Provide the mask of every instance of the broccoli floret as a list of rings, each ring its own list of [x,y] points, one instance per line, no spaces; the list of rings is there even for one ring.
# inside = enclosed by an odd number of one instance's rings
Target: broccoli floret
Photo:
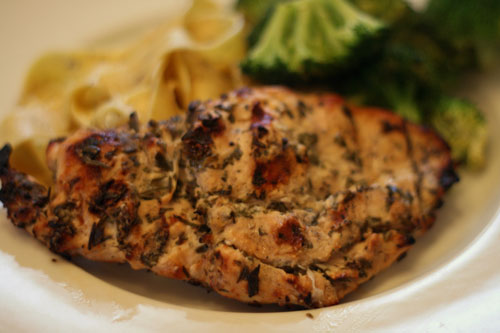
[[[386,33],[382,49],[378,57],[374,57],[362,66],[358,66],[354,72],[340,80],[335,80],[332,88],[348,96],[354,96],[364,104],[386,108],[392,110],[415,123],[427,123],[429,111],[434,109],[436,103],[443,91],[450,91],[456,81],[457,74],[470,67],[472,60],[465,54],[459,54],[455,47],[435,33],[434,27],[430,26],[416,12],[409,12],[403,21],[393,24]]]
[[[448,143],[451,148],[453,158],[457,161],[465,163],[466,167],[477,168],[482,167],[485,163],[488,134],[485,118],[476,106],[467,101],[460,99],[448,97],[443,97],[438,104],[430,119],[432,125]]]
[[[439,22],[439,27],[450,36],[466,40],[492,40],[500,37],[500,1],[496,0],[464,0],[460,1],[452,0],[431,0],[428,5],[425,14],[435,22]]]
[[[428,5],[424,14],[430,21],[441,33],[463,50],[472,49],[475,53],[477,60],[479,66],[487,67],[497,62],[500,51],[500,0],[431,0]]]
[[[435,89],[444,90],[449,89],[456,79],[457,75],[474,66],[474,60],[472,55],[459,49],[446,38],[439,34],[435,26],[430,24],[419,14],[414,12],[406,15],[404,21],[398,22],[392,26],[386,42],[384,48],[382,64],[386,71],[404,73],[407,78],[416,78],[421,82],[430,86]]]
[[[242,68],[244,72],[258,79],[269,82],[279,82],[288,81],[292,78],[308,79],[334,75],[353,67],[360,59],[362,55],[369,57],[370,53],[369,41],[380,33],[384,26],[381,22],[363,13],[355,8],[344,0],[298,0],[289,2],[281,2],[276,5],[261,30],[256,43],[249,51],[247,58],[242,62]]]
[[[401,0],[351,0],[349,1],[363,11],[387,23],[392,23],[400,20],[411,12],[411,9],[405,1]]]

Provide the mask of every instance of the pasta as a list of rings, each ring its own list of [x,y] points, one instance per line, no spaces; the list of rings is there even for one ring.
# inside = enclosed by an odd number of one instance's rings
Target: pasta
[[[140,38],[117,49],[102,48],[95,50],[46,54],[34,63],[26,77],[24,88],[17,108],[5,118],[0,127],[0,139],[14,145],[13,162],[14,167],[33,175],[48,186],[51,180],[45,162],[44,151],[49,138],[64,136],[81,127],[113,128],[126,122],[131,112],[136,112],[142,121],[164,119],[184,111],[191,100],[213,98],[242,84],[242,79],[237,65],[244,55],[245,43],[243,33],[244,19],[228,6],[209,0],[195,0],[187,11],[175,19],[162,24]]]

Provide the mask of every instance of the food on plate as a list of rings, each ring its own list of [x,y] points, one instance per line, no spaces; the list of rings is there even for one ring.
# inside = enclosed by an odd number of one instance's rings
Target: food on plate
[[[392,110],[413,122],[433,127],[435,118],[440,118],[441,100],[455,100],[457,105],[464,99],[454,97],[457,80],[473,71],[486,70],[500,53],[500,2],[494,0],[464,1],[431,0],[428,7],[415,12],[404,0],[350,0],[351,6],[347,0],[277,0],[268,2],[240,0],[238,8],[245,14],[250,25],[249,50],[241,66],[244,72],[259,82],[284,83],[307,89],[321,88],[337,91],[356,104],[376,106]],[[456,161],[470,168],[479,169],[485,165],[488,136],[485,119],[478,107],[474,106],[467,111],[482,121],[468,123],[466,113],[456,112],[459,123],[471,125],[462,127],[466,133],[476,133],[479,126],[481,134],[477,136],[463,135],[473,142],[469,147],[453,140],[448,141]],[[451,137],[440,127],[434,127],[443,137]],[[475,155],[472,160],[466,155]]]
[[[431,226],[446,190],[457,181],[448,145],[432,131],[409,122],[394,113],[380,109],[352,107],[337,95],[326,93],[301,93],[279,87],[241,88],[214,100],[190,103],[187,116],[178,116],[159,122],[153,120],[141,126],[136,115],[131,116],[128,125],[114,130],[82,129],[68,137],[51,141],[47,150],[47,161],[56,181],[50,190],[9,166],[10,145],[0,150],[0,197],[13,223],[27,231],[55,252],[65,256],[80,256],[105,262],[128,262],[133,269],[148,269],[162,276],[198,283],[222,295],[245,302],[320,307],[333,304],[403,256],[419,236]]]
[[[85,50],[47,53],[32,65],[27,75],[18,105],[0,124],[0,142],[9,142],[13,145],[15,158],[12,162],[14,166],[35,176],[47,186],[51,180],[43,158],[45,147],[51,138],[68,135],[79,128],[91,127],[100,128],[112,128],[126,123],[130,113],[136,112],[142,121],[165,119],[183,112],[191,100],[213,98],[242,84],[242,79],[237,64],[243,57],[246,47],[243,33],[244,21],[241,15],[224,6],[218,5],[209,0],[196,0],[185,13],[156,26],[143,36],[111,45],[107,44],[89,47]]]

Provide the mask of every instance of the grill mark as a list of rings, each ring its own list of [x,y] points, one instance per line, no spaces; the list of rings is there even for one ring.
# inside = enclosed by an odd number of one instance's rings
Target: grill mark
[[[357,136],[357,127],[353,117],[352,112],[346,105],[343,105],[342,107],[342,111],[344,115],[348,118],[351,124],[355,134],[354,137],[355,142],[357,142],[358,141]]]
[[[352,150],[346,147],[346,153],[354,154],[356,158],[352,162],[354,166],[352,169],[354,173],[361,173],[363,177],[361,178],[365,178],[363,172],[363,167],[365,164],[362,157],[363,156],[360,145],[358,135],[358,127],[355,120],[351,109],[347,106],[343,104],[342,109],[343,114],[348,118],[351,125],[351,129],[353,134],[352,137],[352,141],[354,145],[354,149]],[[349,187],[347,183],[346,182],[345,188]]]
[[[316,271],[322,274],[323,277],[330,283],[332,287],[337,288],[339,283],[349,283],[353,281],[352,277],[347,276],[342,276],[334,278],[329,275],[327,270],[313,264],[308,267],[313,271]]]
[[[411,163],[412,170],[414,174],[415,178],[415,183],[414,183],[416,195],[417,199],[418,199],[416,204],[418,208],[419,214],[421,216],[423,215],[422,204],[421,191],[422,177],[422,173],[419,169],[418,164],[415,159],[413,146],[408,129],[408,122],[403,119],[402,132],[405,138],[406,143],[407,147],[406,146],[407,155]]]

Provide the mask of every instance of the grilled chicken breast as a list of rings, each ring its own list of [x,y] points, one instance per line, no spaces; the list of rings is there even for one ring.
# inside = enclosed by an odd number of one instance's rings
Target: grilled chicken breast
[[[13,224],[26,230],[52,250],[65,256],[83,256],[89,259],[110,262],[128,262],[133,269],[148,269],[162,276],[199,283],[221,294],[244,302],[319,307],[336,304],[345,295],[394,262],[408,250],[418,236],[430,227],[445,191],[457,180],[446,144],[432,131],[409,123],[393,113],[377,109],[348,107],[340,97],[332,94],[301,94],[279,87],[240,89],[213,101],[191,103],[187,116],[140,126],[133,115],[128,127],[114,130],[82,130],[67,138],[52,141],[47,150],[47,159],[54,176],[53,189],[44,188],[30,177],[9,168],[10,147],[5,145],[0,154],[1,199]]]

